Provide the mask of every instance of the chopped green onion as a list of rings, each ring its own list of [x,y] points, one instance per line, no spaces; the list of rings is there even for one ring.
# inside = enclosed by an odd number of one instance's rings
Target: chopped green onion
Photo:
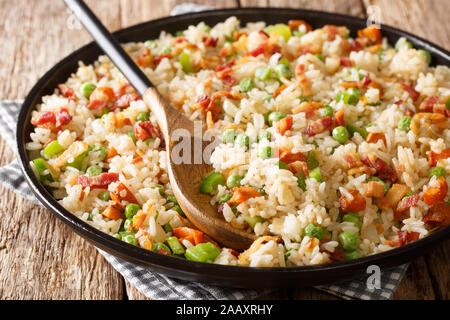
[[[188,248],[185,253],[185,259],[200,262],[206,262],[210,263],[214,262],[214,261],[220,253],[220,250],[213,244],[209,242],[205,243],[200,243],[195,246]]]
[[[51,157],[56,155],[64,151],[64,149],[59,143],[57,140],[55,140],[53,141],[47,145],[43,152],[44,155],[48,157]]]

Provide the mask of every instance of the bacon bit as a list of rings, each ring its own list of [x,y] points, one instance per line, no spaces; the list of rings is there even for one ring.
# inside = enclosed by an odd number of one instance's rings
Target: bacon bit
[[[237,258],[239,257],[240,253],[237,251],[233,249],[229,249],[230,254]]]
[[[305,65],[303,64],[298,64],[296,68],[295,69],[295,73],[296,77],[301,77],[299,76],[304,75],[305,69]]]
[[[338,85],[346,89],[351,88],[359,88],[359,89],[363,88],[363,84],[361,82],[355,81],[344,81],[338,84]]]
[[[387,210],[391,208],[394,208],[403,197],[410,189],[408,186],[400,184],[394,184],[389,190],[385,197],[378,203],[378,207],[382,210]]]
[[[225,76],[221,79],[224,84],[229,87],[233,86],[237,81],[234,77],[230,75],[227,75]]]
[[[168,58],[170,59],[173,55],[173,53],[169,53],[165,54],[161,54],[157,56],[156,57],[154,61],[155,64],[159,64],[164,58]]]
[[[138,231],[135,236],[135,237],[141,247],[148,250],[152,250],[152,240],[149,234],[141,228],[140,227]]]
[[[218,66],[217,65],[216,72],[219,72],[232,67],[235,63],[235,59],[233,56],[229,61],[225,63]]]
[[[305,134],[308,134],[309,136],[313,136],[320,133],[330,129],[332,125],[332,117],[328,116],[309,123],[306,130],[305,129]]]
[[[376,143],[380,140],[382,140],[385,145],[387,144],[385,135],[381,133],[376,133],[370,132],[367,137],[366,140],[366,142],[371,143]]]
[[[251,187],[247,187],[243,186],[245,187],[237,187],[233,188],[233,195],[231,199],[229,201],[229,205],[231,202],[231,204],[235,203],[240,204],[246,201],[251,198],[258,197],[262,196],[261,195],[255,188]]]
[[[432,97],[427,97],[427,98],[423,100],[419,107],[419,110],[422,111],[427,112],[431,112],[433,111],[433,107],[434,105],[439,103],[439,97],[437,96],[430,96]]]
[[[345,212],[356,212],[364,210],[366,207],[366,199],[361,195],[359,191],[355,190],[350,190],[349,192],[353,197],[353,199],[348,199],[345,195],[341,195],[339,199],[340,208]]]
[[[338,28],[334,25],[325,25],[323,28],[328,35],[328,41],[334,41],[336,37],[339,33],[339,32]]]
[[[430,151],[428,155],[428,162],[431,167],[433,167],[437,165],[437,162],[443,159],[445,159],[450,158],[450,148],[446,149],[445,148],[442,152],[438,154],[431,150]]]
[[[440,177],[437,179],[439,183],[439,187],[431,187],[426,190],[423,195],[425,203],[430,206],[435,204],[435,203],[443,201],[447,194],[448,190],[448,186],[445,178],[444,177]]]
[[[436,228],[437,227],[439,228],[444,227],[449,224],[450,224],[450,204],[443,202],[438,202],[440,203],[435,203],[430,209],[428,213],[422,220],[423,222],[432,228]]]
[[[138,157],[133,159],[132,163],[138,163],[143,161],[143,158],[142,157]]]
[[[433,108],[432,112],[437,114],[441,114],[448,117],[450,116],[450,111],[447,109],[445,104],[435,104],[433,107]]]
[[[400,83],[401,87],[407,92],[413,100],[413,101],[417,101],[420,96],[420,92],[417,91],[412,87],[404,83]]]
[[[346,257],[346,255],[345,251],[341,250],[342,249],[335,248],[334,252],[325,251],[329,254],[331,260],[335,262],[344,261],[345,261]]]
[[[344,109],[340,109],[339,111],[336,111],[334,115],[335,119],[334,123],[334,127],[341,126],[342,126],[346,127],[346,123],[344,117],[345,113]]]
[[[302,161],[306,160],[306,156],[302,153],[291,153],[291,152],[286,150],[282,150],[280,153],[279,160],[287,164],[298,161]]]
[[[310,175],[309,174],[309,171],[307,165],[305,161],[295,161],[293,162],[288,164],[288,170],[290,170],[294,175],[301,171],[306,176]]]
[[[405,108],[405,115],[408,116],[413,117],[415,114],[411,109],[407,108]]]
[[[276,98],[283,90],[287,88],[287,84],[284,84],[282,85],[276,89],[274,93],[273,92],[273,97]]]
[[[85,176],[78,176],[77,179],[77,184],[81,184],[83,188],[89,187],[92,189],[107,189],[110,183],[117,182],[119,179],[119,174],[117,173],[103,173],[101,174],[93,177]]]
[[[119,155],[117,151],[114,147],[111,147],[104,161],[106,162],[107,161],[110,159],[114,158],[115,156]]]
[[[77,98],[73,89],[73,88],[70,87],[64,84],[60,84],[56,87],[58,87],[58,89],[62,95],[70,100],[77,101]]]
[[[177,237],[182,242],[183,240],[187,240],[193,244],[196,245],[204,242],[204,236],[203,232],[200,231],[192,228],[184,227],[178,227],[173,230],[173,235]]]
[[[203,39],[202,40],[206,47],[216,47],[218,40],[218,38],[210,36],[208,37],[203,37]]]
[[[400,221],[404,219],[405,219],[404,215],[403,213],[410,208],[416,206],[420,198],[420,195],[414,195],[412,196],[404,197],[398,204],[396,209],[394,213],[394,220],[396,221]]]
[[[363,164],[358,153],[354,153],[352,154],[348,154],[344,155],[344,160],[348,163],[350,168],[354,168],[363,166]]]
[[[31,123],[36,126],[45,124],[50,122],[51,123],[55,124],[56,122],[56,117],[54,112],[48,111],[42,111],[32,118]]]
[[[152,56],[150,51],[144,44],[139,51],[139,57],[135,60],[136,64],[142,67],[148,67],[152,64],[153,60],[153,56]]]
[[[256,48],[253,50],[249,52],[247,52],[247,56],[251,56],[256,57],[262,54],[267,55],[265,56],[270,56],[281,51],[281,47],[278,45],[274,43],[269,43],[269,40],[266,40]]]
[[[64,125],[67,125],[72,119],[72,117],[66,108],[61,108],[60,110],[56,112],[56,127],[58,127],[58,128]]]
[[[118,182],[113,191],[110,190],[110,196],[113,201],[120,204],[123,200],[129,203],[133,203],[137,204],[138,202],[134,195],[132,193],[122,182]]]
[[[306,113],[305,114],[305,117],[308,119],[312,118],[315,114],[316,110],[321,108],[325,104],[324,102],[310,101],[305,101],[300,104],[292,109],[292,113],[295,114],[302,112]]]
[[[355,51],[357,52],[363,50],[364,47],[363,46],[361,43],[361,42],[356,39],[354,39],[351,43],[351,44],[348,50],[349,50],[349,52]]]
[[[345,58],[341,57],[340,60],[340,65],[346,67],[353,67],[355,64],[356,63],[348,58]]]
[[[400,99],[400,100],[395,101],[394,104],[399,105],[401,105],[404,101]]]
[[[106,210],[102,213],[102,215],[109,219],[114,220],[116,220],[124,218],[124,215],[122,210],[114,204],[110,204]]]
[[[158,138],[161,140],[160,146],[163,147],[165,146],[165,141],[163,137],[159,127],[154,126],[151,121],[143,121],[138,124],[135,129],[135,136],[137,140],[145,141],[149,138],[155,139]]]
[[[303,20],[297,19],[299,20],[290,20],[288,21],[288,25],[291,30],[298,30],[301,25],[304,25],[307,32],[311,31],[312,29],[311,25],[310,25],[306,22]]]
[[[270,35],[263,30],[259,30],[258,33],[263,36],[267,39],[271,38],[270,37]]]
[[[364,185],[364,191],[363,195],[367,197],[373,197],[378,199],[382,199],[384,197],[385,189],[383,183],[375,181],[369,181],[368,183]]]
[[[291,128],[293,123],[293,119],[291,115],[280,120],[276,123],[276,128],[277,132],[283,135]]]
[[[373,45],[380,44],[382,39],[381,31],[380,30],[377,25],[375,25],[375,24],[363,29],[357,31],[358,37],[364,45]]]
[[[125,94],[120,97],[114,104],[112,108],[110,109],[111,111],[116,109],[119,108],[125,108],[129,106],[131,102],[141,99],[141,96],[137,93],[132,93],[130,94]]]
[[[391,168],[389,166],[386,162],[377,157],[373,154],[372,154],[362,160],[362,162],[367,166],[375,169],[378,176],[382,179],[388,180],[394,183],[395,182],[397,181],[397,176],[394,170]]]
[[[99,112],[103,110],[108,104],[114,100],[115,96],[114,90],[110,87],[97,87],[92,93],[91,95],[90,95],[88,108],[91,110],[94,110],[94,112]]]

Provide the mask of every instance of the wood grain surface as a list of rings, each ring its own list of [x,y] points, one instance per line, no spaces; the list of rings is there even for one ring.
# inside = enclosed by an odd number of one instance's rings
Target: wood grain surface
[[[0,299],[123,299],[138,300],[147,298],[134,288],[117,272],[112,268],[93,246],[73,232],[45,209],[24,199],[0,184]],[[89,35],[79,27],[60,0],[42,0],[38,1],[20,0],[0,0],[0,91],[0,99],[24,98],[35,82],[52,66],[75,49],[91,41]],[[449,50],[450,46],[450,22],[447,15],[450,8],[450,0],[314,0],[220,0],[190,1],[219,8],[228,7],[267,6],[303,8],[343,13],[367,18],[367,10],[379,10],[381,22],[394,26],[428,39]],[[450,240],[434,248],[428,253],[412,262],[394,297],[396,299],[449,299],[449,264]],[[149,20],[169,15],[174,6],[183,2],[178,0],[87,0],[88,4],[111,31]],[[336,299],[332,296],[312,288],[299,290],[278,290],[262,298],[267,299]],[[14,157],[13,151],[8,147],[7,141],[0,140],[0,166],[9,163]]]

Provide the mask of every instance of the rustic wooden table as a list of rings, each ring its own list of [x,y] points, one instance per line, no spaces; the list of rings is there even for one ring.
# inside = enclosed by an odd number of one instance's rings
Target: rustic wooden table
[[[24,199],[0,185],[0,299],[146,299],[112,268],[93,246],[52,216],[47,210]],[[59,60],[77,48],[92,40],[84,30],[74,29],[70,14],[61,0],[0,0],[0,99],[23,98],[38,78]],[[383,0],[296,0],[212,0],[192,1],[220,8],[227,7],[267,6],[304,8],[330,11],[365,17],[368,7],[374,5],[380,8],[382,22],[402,29],[430,40],[449,50],[450,46],[450,23],[448,17],[450,2],[446,0],[401,0],[397,1]],[[450,240],[434,248],[427,254],[413,261],[395,295],[394,299],[449,299],[449,264]],[[145,21],[169,15],[174,6],[183,2],[178,0],[89,0],[88,4],[111,31]],[[332,296],[312,288],[293,290],[282,290],[263,298],[276,299],[336,299]],[[0,141],[0,166],[8,163],[15,157],[5,141]]]

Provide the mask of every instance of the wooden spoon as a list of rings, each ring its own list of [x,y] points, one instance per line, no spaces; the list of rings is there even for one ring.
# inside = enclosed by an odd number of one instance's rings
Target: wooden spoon
[[[80,21],[98,44],[133,86],[141,95],[154,114],[164,136],[168,158],[168,170],[171,186],[180,206],[190,220],[195,226],[215,240],[227,247],[237,250],[246,250],[257,237],[254,235],[231,226],[224,219],[210,203],[210,195],[200,194],[200,185],[205,175],[213,170],[212,166],[203,161],[193,161],[203,158],[204,149],[210,143],[202,140],[203,132],[194,135],[194,123],[181,114],[179,110],[172,106],[164,99],[146,76],[133,61],[82,0],[64,0],[66,4]],[[171,155],[176,144],[183,142],[190,146],[190,163],[177,163],[180,161],[174,161],[178,154]],[[174,133],[179,137],[178,142],[173,141]]]

